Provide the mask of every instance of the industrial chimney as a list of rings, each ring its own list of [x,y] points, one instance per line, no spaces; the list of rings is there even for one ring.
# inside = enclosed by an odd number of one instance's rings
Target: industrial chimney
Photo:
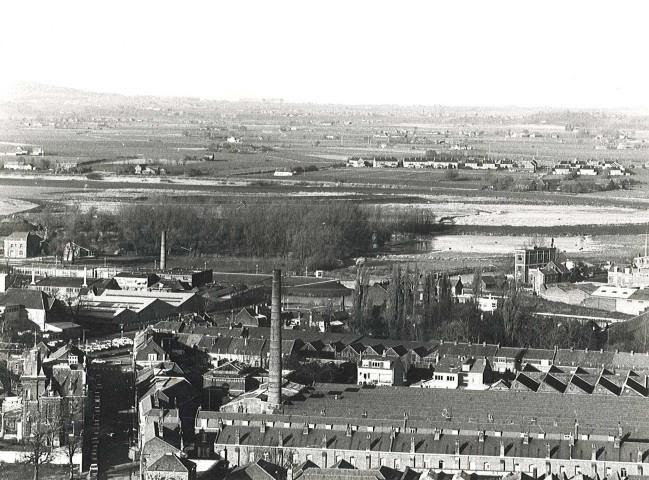
[[[270,337],[269,379],[268,398],[269,404],[280,407],[281,401],[282,364],[281,361],[282,347],[281,330],[282,332],[281,319],[281,269],[274,269],[272,280],[272,297],[271,314]]]
[[[161,234],[160,260],[160,269],[164,270],[166,267],[166,230],[163,230]]]

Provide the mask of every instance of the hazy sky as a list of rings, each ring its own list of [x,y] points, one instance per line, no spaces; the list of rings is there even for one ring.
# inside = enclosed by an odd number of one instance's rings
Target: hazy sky
[[[236,99],[244,97],[279,97],[291,101],[312,102],[595,107],[626,106],[649,109],[648,27],[649,2],[639,1],[420,1],[204,1],[145,2],[140,0],[83,2],[10,0],[0,3],[2,21],[0,83],[0,97],[6,96],[8,85],[20,79],[89,90],[131,94],[186,95],[217,99]]]

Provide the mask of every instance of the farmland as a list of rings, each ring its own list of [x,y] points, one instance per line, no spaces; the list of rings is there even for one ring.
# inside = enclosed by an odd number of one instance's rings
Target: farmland
[[[9,105],[0,117],[0,152],[8,153],[18,145],[43,147],[46,155],[32,159],[43,168],[27,172],[0,171],[0,214],[13,214],[51,205],[115,212],[124,204],[147,205],[170,203],[199,207],[217,215],[224,205],[237,205],[243,213],[252,203],[285,204],[351,202],[380,209],[386,217],[396,217],[409,210],[426,211],[445,221],[445,236],[436,237],[424,251],[376,252],[381,261],[443,261],[445,265],[466,265],[471,259],[488,264],[508,257],[514,245],[534,236],[556,237],[559,247],[572,255],[600,259],[613,247],[618,258],[632,255],[649,219],[648,156],[649,122],[627,114],[586,113],[575,116],[584,124],[579,129],[565,126],[571,118],[567,112],[510,111],[475,112],[468,109],[388,107],[340,107],[334,106],[212,102],[183,99],[93,96],[83,99],[71,98],[64,111],[30,100]],[[631,172],[630,187],[575,195],[556,191],[500,191],[490,188],[498,177],[509,176],[514,184],[524,184],[545,176],[557,161],[574,159],[617,160]],[[428,155],[539,160],[539,172],[459,170],[453,179],[444,170],[397,168],[345,168],[347,157],[390,156],[404,158]],[[595,150],[595,146],[620,144],[620,132],[634,136],[637,148]],[[133,175],[133,167],[139,164],[165,169],[165,175]],[[57,164],[75,162],[84,167],[84,173],[55,173]],[[303,170],[293,177],[274,177],[275,170]],[[622,243],[611,235],[622,231],[630,236]],[[522,137],[516,132],[535,132],[532,137]],[[0,163],[18,158],[0,155]]]

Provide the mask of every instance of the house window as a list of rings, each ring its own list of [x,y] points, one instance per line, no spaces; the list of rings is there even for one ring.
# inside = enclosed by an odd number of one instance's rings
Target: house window
[[[608,477],[612,475],[612,468],[610,467],[606,467],[606,476]]]
[[[336,463],[340,462],[343,458],[342,455],[338,454],[339,455],[336,455],[335,459]]]
[[[626,468],[621,468],[620,471],[620,476],[624,478],[625,477],[627,476],[627,472]]]
[[[565,473],[565,466],[561,465],[563,466],[560,466],[560,475],[566,474]]]
[[[380,460],[380,466],[386,466],[386,459],[382,457],[378,460]]]
[[[349,463],[353,466],[355,467],[356,465],[355,457],[351,456],[353,457],[350,457]]]
[[[157,354],[155,353],[151,353],[149,354],[148,355],[148,361],[153,362],[157,361]]]
[[[442,460],[441,459],[438,463],[438,467],[441,471],[444,467],[444,461]]]
[[[485,463],[484,466],[484,470],[489,471],[491,470],[490,465],[489,463]]]
[[[70,365],[74,365],[78,364],[78,357],[75,355],[69,355],[68,358],[68,362]]]
[[[313,455],[311,454],[307,454],[306,459],[308,461],[312,461],[313,459]]]
[[[520,472],[521,470],[520,464],[516,463],[514,466],[514,471],[516,472]]]
[[[502,460],[500,462],[500,469],[501,471],[505,471],[505,462],[506,461]]]

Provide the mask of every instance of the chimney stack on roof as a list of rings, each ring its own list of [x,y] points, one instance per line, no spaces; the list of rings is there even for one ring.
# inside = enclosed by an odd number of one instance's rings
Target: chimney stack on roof
[[[268,397],[268,402],[272,405],[279,407],[281,403],[282,362],[281,355],[282,351],[281,326],[281,269],[274,269],[272,280],[272,296],[271,315],[270,338],[269,378]]]

